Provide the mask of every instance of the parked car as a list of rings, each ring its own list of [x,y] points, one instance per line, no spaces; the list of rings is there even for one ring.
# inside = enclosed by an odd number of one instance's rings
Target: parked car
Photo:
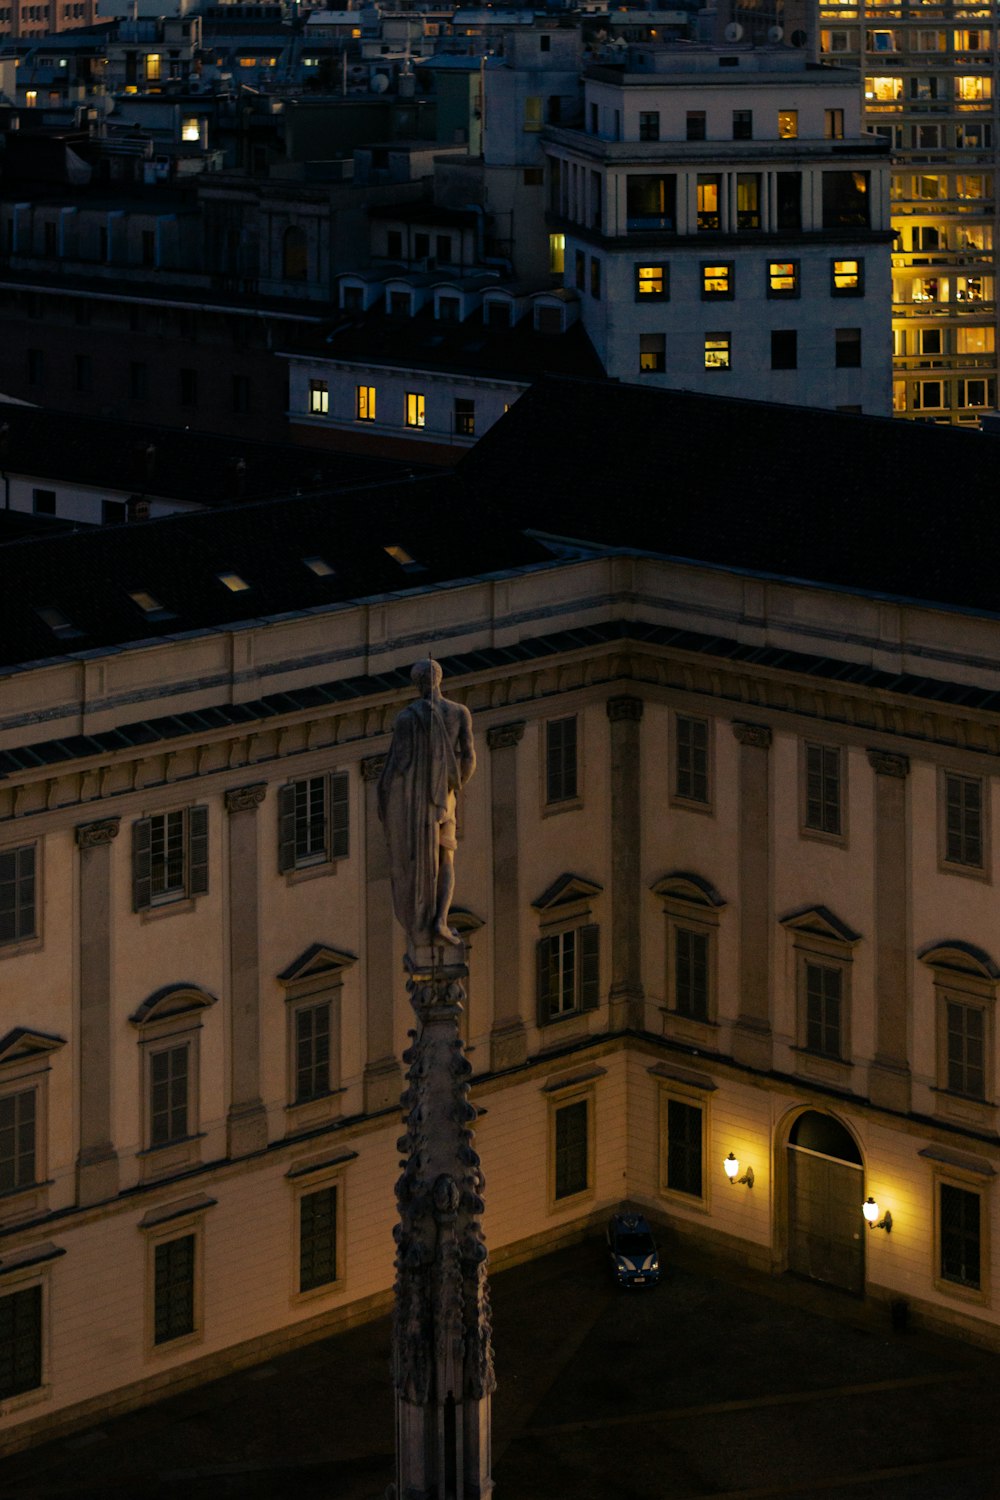
[[[617,1283],[623,1286],[634,1287],[655,1285],[660,1279],[660,1260],[658,1250],[649,1223],[641,1214],[620,1210],[611,1217],[607,1231],[607,1241],[613,1274]]]

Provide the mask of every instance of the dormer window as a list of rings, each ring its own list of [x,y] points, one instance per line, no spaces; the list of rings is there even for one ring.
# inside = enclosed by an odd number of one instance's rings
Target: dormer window
[[[437,312],[438,320],[446,322],[460,322],[460,298],[451,296],[442,296],[438,298]]]
[[[411,317],[412,297],[411,293],[394,291],[390,293],[389,302],[389,314],[394,317]]]

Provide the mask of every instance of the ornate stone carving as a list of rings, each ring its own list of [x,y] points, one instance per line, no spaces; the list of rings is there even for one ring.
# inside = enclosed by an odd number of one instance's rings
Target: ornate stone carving
[[[763,749],[770,748],[772,741],[772,731],[769,726],[758,724],[736,721],[731,725],[734,735],[740,744]]]
[[[108,845],[118,836],[120,825],[120,817],[113,817],[76,827],[76,841],[78,846],[83,849]]]
[[[263,802],[267,788],[266,783],[262,782],[228,790],[224,793],[226,811],[231,814],[246,811],[254,811]]]
[[[867,752],[869,763],[877,774],[904,780],[910,771],[910,761],[908,755],[875,749],[869,749]]]
[[[486,737],[489,748],[493,750],[515,747],[522,739],[526,725],[526,720],[519,720],[488,728]]]
[[[611,698],[607,701],[606,708],[608,718],[613,723],[621,721],[640,722],[643,716],[644,702],[641,698],[631,695],[623,695]]]
[[[381,777],[387,758],[384,753],[366,758],[361,760],[361,774],[364,782],[377,782]]]

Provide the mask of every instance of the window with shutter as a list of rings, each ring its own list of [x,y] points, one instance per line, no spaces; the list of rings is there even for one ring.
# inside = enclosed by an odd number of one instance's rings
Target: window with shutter
[[[208,888],[208,809],[203,805],[137,820],[133,825],[133,910],[140,911],[207,893]]]
[[[279,872],[284,872],[327,863],[349,855],[349,773],[341,771],[300,779],[279,789]]]
[[[539,1025],[546,1025],[565,1016],[598,1008],[600,1001],[599,946],[599,925],[588,924],[541,938],[537,945],[537,1008]]]
[[[0,852],[0,944],[15,942],[36,936],[36,846],[33,844]]]

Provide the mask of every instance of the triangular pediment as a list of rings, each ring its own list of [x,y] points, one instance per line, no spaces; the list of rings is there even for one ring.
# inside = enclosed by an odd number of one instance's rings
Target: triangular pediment
[[[357,955],[322,943],[314,943],[276,977],[284,985],[298,984],[307,980],[331,977],[345,968],[357,962]]]
[[[562,907],[580,903],[602,893],[603,887],[592,881],[570,872],[565,872],[556,879],[532,904],[535,910],[541,912],[557,910]]]
[[[65,1038],[23,1027],[16,1027],[0,1038],[0,1065],[51,1052],[65,1045]]]
[[[786,929],[800,932],[839,943],[854,944],[860,941],[860,934],[854,931],[828,908],[822,905],[818,905],[799,910],[779,919]]]
[[[920,959],[931,967],[954,971],[993,981],[1000,979],[1000,968],[986,951],[963,940],[949,940],[942,943],[937,943],[919,953]]]
[[[675,871],[658,880],[651,888],[653,894],[661,897],[715,909],[723,907],[726,903],[717,890],[705,879],[695,874],[684,871]]]

